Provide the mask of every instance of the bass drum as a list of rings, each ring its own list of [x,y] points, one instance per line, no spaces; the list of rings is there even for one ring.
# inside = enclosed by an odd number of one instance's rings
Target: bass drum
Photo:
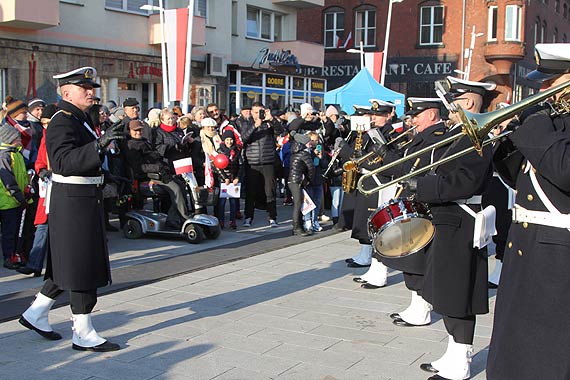
[[[429,208],[423,203],[405,198],[397,198],[389,201],[374,211],[368,219],[368,232],[374,247],[380,256],[391,258],[405,257],[419,251],[431,242],[435,233],[435,228],[431,222],[431,214]]]

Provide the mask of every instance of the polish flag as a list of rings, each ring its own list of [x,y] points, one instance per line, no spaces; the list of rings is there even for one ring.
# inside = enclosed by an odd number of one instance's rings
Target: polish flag
[[[190,158],[183,158],[185,159],[181,159],[173,161],[173,164],[175,171],[176,174],[193,173],[193,168],[192,159]]]
[[[352,41],[352,31],[351,31],[345,41],[343,45],[342,46],[343,49],[345,49],[349,46]]]
[[[164,10],[165,21],[164,25],[165,31],[165,37],[168,61],[167,64],[168,69],[169,99],[171,102],[177,100],[179,101],[183,99],[184,73],[185,68],[186,50],[188,26],[188,7],[183,8]]]
[[[211,189],[212,188],[214,187],[214,176],[212,168],[212,162],[210,157],[206,152],[205,154],[204,172],[205,174],[205,186]]]
[[[371,53],[365,53],[365,66],[373,77],[375,79],[379,82],[380,81],[381,73],[382,66],[383,52],[375,52]]]

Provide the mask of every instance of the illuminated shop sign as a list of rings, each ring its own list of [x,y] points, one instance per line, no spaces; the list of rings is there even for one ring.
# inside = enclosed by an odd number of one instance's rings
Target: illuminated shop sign
[[[252,64],[252,68],[263,68],[263,66],[269,66],[270,68],[287,67],[294,67],[298,70],[300,66],[297,57],[291,53],[291,50],[276,49],[272,53],[269,48],[263,48],[259,50],[259,51],[255,59]]]

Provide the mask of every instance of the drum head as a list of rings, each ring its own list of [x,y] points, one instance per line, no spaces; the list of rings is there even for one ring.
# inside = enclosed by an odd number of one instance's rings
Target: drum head
[[[404,257],[419,251],[432,241],[435,232],[435,228],[429,219],[421,218],[407,218],[396,221],[386,226],[374,237],[373,243],[376,250],[381,256],[392,258],[399,257]]]

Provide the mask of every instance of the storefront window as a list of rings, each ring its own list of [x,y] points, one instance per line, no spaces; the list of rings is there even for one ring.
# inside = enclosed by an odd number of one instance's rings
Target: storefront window
[[[304,82],[304,78],[294,77],[293,79],[293,83],[292,88],[295,90],[303,90],[305,89]]]
[[[285,96],[282,94],[275,93],[271,93],[271,89],[270,91],[269,89],[265,97],[265,101],[262,103],[264,104],[266,108],[273,110],[284,110],[286,102],[285,101]]]
[[[241,74],[241,83],[242,85],[251,86],[257,86],[261,87],[263,82],[262,81],[262,73],[256,72],[252,72],[242,71]]]

